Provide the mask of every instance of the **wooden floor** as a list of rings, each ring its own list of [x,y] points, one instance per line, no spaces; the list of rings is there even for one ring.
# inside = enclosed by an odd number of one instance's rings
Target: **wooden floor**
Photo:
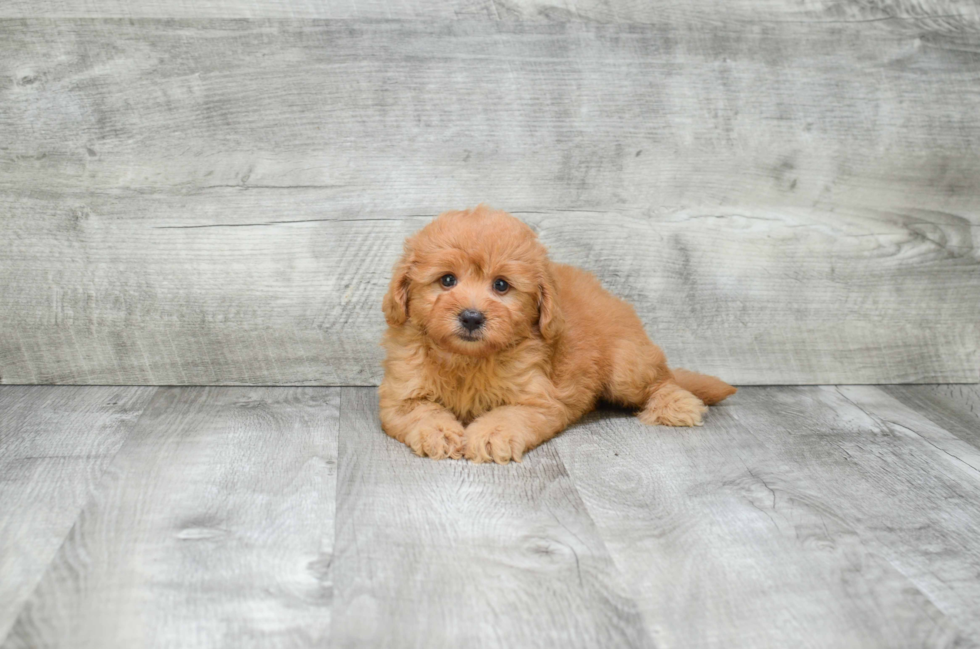
[[[964,647],[980,645],[980,393],[976,385],[745,388],[694,430],[643,427],[625,411],[601,411],[509,467],[420,459],[380,432],[371,388],[310,388],[0,387],[0,642],[3,647],[474,647]]]

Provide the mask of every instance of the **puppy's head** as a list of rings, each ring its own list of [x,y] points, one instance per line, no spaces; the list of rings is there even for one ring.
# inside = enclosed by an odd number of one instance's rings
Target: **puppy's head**
[[[412,326],[444,350],[469,356],[488,356],[537,334],[549,341],[558,335],[563,322],[554,299],[554,290],[545,249],[527,225],[510,215],[481,205],[471,210],[444,213],[406,241],[404,254],[395,266],[389,290],[383,301],[384,316],[391,327]]]

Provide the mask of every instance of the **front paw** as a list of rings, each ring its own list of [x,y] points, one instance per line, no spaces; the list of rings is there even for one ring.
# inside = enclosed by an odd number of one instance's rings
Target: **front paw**
[[[406,444],[419,456],[427,456],[433,459],[443,459],[447,458],[458,459],[462,457],[464,428],[457,422],[423,422],[406,437]]]
[[[466,429],[463,444],[464,448],[463,453],[465,458],[477,463],[481,463],[493,461],[499,464],[505,464],[512,460],[520,463],[525,447],[524,438],[520,431],[500,425],[477,420]]]

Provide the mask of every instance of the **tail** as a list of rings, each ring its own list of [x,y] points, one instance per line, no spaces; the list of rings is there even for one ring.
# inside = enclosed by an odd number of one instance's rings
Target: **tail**
[[[677,384],[692,393],[699,398],[708,406],[721,401],[735,393],[737,389],[716,377],[697,373],[681,368],[675,368],[671,370]]]

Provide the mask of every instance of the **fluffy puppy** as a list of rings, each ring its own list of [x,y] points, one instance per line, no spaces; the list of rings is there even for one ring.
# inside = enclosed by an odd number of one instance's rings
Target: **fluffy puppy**
[[[551,262],[532,229],[509,214],[480,206],[472,210],[445,212],[405,242],[404,254],[395,266],[383,307],[386,320],[384,379],[379,389],[381,422],[388,435],[408,445],[416,454],[437,459],[465,457],[473,461],[506,463],[547,440],[595,407],[599,399],[637,409],[639,419],[649,425],[700,426],[706,407],[734,393],[736,389],[716,378],[667,367],[664,353],[650,341],[632,307],[605,291],[593,275],[573,267]]]

